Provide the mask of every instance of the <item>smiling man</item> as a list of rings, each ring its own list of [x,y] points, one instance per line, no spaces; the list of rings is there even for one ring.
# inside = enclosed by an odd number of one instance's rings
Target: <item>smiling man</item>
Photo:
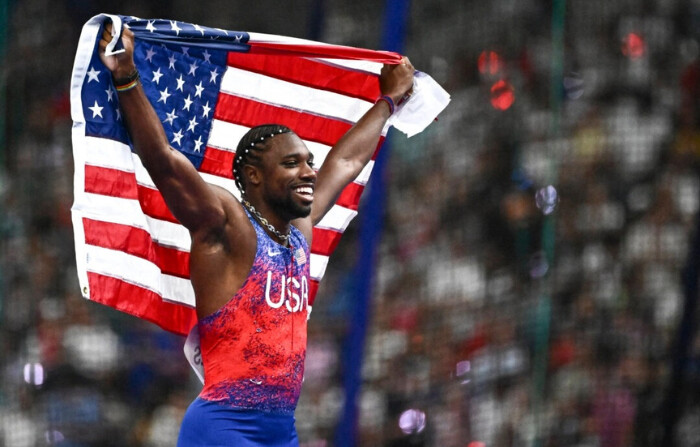
[[[379,78],[381,95],[376,104],[334,145],[318,173],[313,168],[313,156],[300,138],[288,127],[272,124],[253,128],[240,140],[232,169],[243,199],[240,203],[229,191],[205,183],[187,158],[170,146],[162,126],[140,85],[133,58],[133,34],[126,28],[122,33],[125,53],[105,57],[105,49],[111,38],[111,25],[107,25],[100,42],[101,60],[110,71],[132,142],[141,160],[174,216],[189,230],[191,236],[190,277],[194,289],[205,381],[204,389],[187,410],[180,432],[178,446],[297,446],[298,442],[293,417],[303,378],[309,291],[309,250],[313,227],[329,210],[345,186],[358,176],[373,154],[382,130],[395,106],[412,88],[414,68],[406,58],[398,65],[384,67]]]

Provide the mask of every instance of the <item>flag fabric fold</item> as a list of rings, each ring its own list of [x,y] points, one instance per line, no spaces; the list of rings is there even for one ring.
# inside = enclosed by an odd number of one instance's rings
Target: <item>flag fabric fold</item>
[[[84,297],[150,321],[174,333],[186,335],[195,323],[194,295],[189,278],[190,233],[173,217],[132,147],[120,113],[118,97],[111,82],[111,76],[98,57],[98,44],[106,18],[129,27],[135,34],[134,60],[141,75],[142,86],[162,123],[171,146],[183,153],[207,182],[224,187],[239,198],[232,176],[232,163],[238,141],[248,129],[259,124],[278,123],[292,128],[312,151],[319,167],[336,141],[372,106],[380,93],[377,78],[383,63],[397,63],[402,58],[398,54],[330,45],[279,36],[222,30],[169,20],[144,20],[131,17],[98,15],[85,24],[78,44],[71,85],[71,110],[73,121],[73,151],[75,164],[73,218],[79,283]],[[311,306],[329,258],[348,224],[356,216],[359,200],[373,167],[372,161],[342,193],[334,206],[314,229],[310,263],[312,280],[309,302]],[[377,148],[383,143],[387,125]]]

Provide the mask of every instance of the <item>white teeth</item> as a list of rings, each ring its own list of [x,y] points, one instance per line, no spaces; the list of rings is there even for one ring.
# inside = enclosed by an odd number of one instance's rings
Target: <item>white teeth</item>
[[[313,193],[313,189],[310,187],[299,187],[294,190],[297,192],[297,193],[307,195],[312,195]]]

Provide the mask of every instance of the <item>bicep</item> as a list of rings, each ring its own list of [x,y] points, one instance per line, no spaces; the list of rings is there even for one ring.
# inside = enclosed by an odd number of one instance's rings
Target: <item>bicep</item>
[[[328,160],[328,158],[321,168],[318,173],[314,195],[314,201],[311,214],[311,221],[313,225],[316,225],[334,205],[344,188],[356,178],[359,174],[364,166],[361,162],[340,159],[336,160]]]
[[[209,227],[222,227],[225,222],[225,213],[222,200],[210,185],[205,182],[190,161],[182,154],[171,147],[166,156],[158,160],[157,165],[147,167],[148,171],[170,210],[176,219],[191,232],[196,232]]]

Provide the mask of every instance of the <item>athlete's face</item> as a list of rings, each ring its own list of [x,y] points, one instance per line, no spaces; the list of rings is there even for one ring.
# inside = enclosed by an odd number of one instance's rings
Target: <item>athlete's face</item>
[[[316,178],[316,173],[313,169],[313,156],[300,138],[295,133],[286,133],[275,136],[271,141],[271,147],[264,152],[262,165],[264,169],[264,199],[274,207],[282,217],[291,220],[309,215],[313,201]]]

